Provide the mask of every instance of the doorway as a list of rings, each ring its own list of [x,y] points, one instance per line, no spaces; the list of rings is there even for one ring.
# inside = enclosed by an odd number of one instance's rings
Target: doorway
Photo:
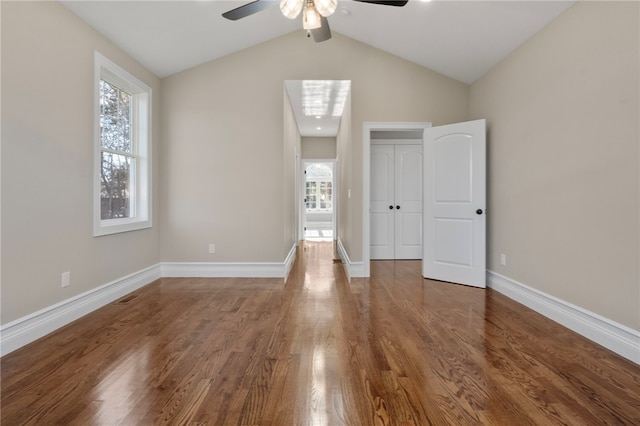
[[[302,211],[302,234],[304,240],[321,241],[333,241],[335,234],[335,217],[336,193],[335,164],[335,160],[304,160],[302,171],[302,198],[303,202]]]
[[[410,140],[423,145],[424,130],[431,127],[431,123],[413,122],[407,123],[364,123],[363,128],[363,212],[362,220],[363,226],[363,244],[362,248],[363,258],[363,265],[362,276],[366,277],[370,277],[371,243],[371,210],[372,206],[371,199],[371,145],[377,140]],[[422,259],[422,255],[418,258]]]
[[[428,123],[364,123],[363,130],[363,277],[370,277],[371,243],[371,156],[372,140],[379,138],[378,134],[387,135],[412,131],[422,135],[424,155],[423,171],[423,250],[422,261],[424,277],[433,279],[478,287],[486,287],[486,123],[484,119],[433,127]]]
[[[337,148],[339,141],[347,143],[346,133],[340,129],[350,128],[351,119],[350,110],[350,80],[285,80],[284,85],[286,129],[285,143],[287,151],[295,151],[295,170],[292,170],[295,182],[293,204],[295,211],[294,227],[296,244],[301,240],[313,238],[333,241],[337,240],[338,185]],[[305,162],[328,164],[331,168],[331,211],[324,205],[326,211],[316,212],[311,204],[307,210],[305,199],[307,182],[304,172],[306,168]],[[319,201],[324,193],[316,194]],[[329,194],[325,189],[324,194],[325,200]],[[295,123],[296,133],[292,125],[292,118]],[[317,213],[323,213],[322,218],[318,215],[312,216]],[[316,204],[316,211],[321,205]],[[307,221],[309,226],[306,234]]]

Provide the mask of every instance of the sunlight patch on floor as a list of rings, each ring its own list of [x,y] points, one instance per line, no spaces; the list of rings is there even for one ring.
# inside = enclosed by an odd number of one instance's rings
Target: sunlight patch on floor
[[[329,229],[306,229],[304,235],[305,240],[318,241],[333,241],[333,230]]]

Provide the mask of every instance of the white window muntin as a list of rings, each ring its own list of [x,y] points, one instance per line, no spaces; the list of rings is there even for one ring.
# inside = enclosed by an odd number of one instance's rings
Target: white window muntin
[[[307,178],[305,188],[305,196],[307,199],[307,211],[311,212],[314,211],[320,212],[327,211],[331,211],[333,207],[333,183],[331,179],[321,178]],[[328,195],[328,199],[322,199],[322,193],[323,187]],[[325,203],[325,207],[321,206]],[[326,207],[328,205],[331,207]]]
[[[99,53],[95,51],[94,86],[95,101],[94,124],[94,236],[106,235],[151,227],[151,101],[152,91],[150,87]],[[132,156],[135,160],[130,170],[129,182],[130,194],[130,217],[104,220],[101,219],[101,188],[102,152],[110,152],[121,155],[119,151],[114,151],[102,148],[100,121],[101,117],[100,98],[100,80],[104,80],[132,95],[132,104],[131,119],[132,123],[131,140]]]

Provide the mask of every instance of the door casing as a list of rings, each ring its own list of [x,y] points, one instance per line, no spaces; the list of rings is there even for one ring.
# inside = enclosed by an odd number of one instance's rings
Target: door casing
[[[334,241],[337,237],[338,186],[337,165],[337,160],[333,159],[300,159],[301,166],[298,172],[299,178],[297,195],[298,193],[298,229],[299,241],[305,240],[306,210],[304,199],[305,199],[306,178],[305,171],[309,164],[318,163],[331,163],[332,165],[333,193],[332,226],[333,237]]]
[[[485,198],[486,162],[486,120],[476,120],[437,127],[432,130],[445,131],[445,135],[451,134],[456,136],[463,135],[468,138],[472,133],[479,144],[479,156],[471,155],[474,160],[472,168],[473,182],[480,182],[479,191],[473,198],[477,215],[472,220],[482,219],[482,235],[474,233],[474,237],[466,239],[477,242],[473,244],[474,250],[481,249],[479,260],[473,261],[473,270],[477,272],[471,279],[445,275],[436,279],[483,287],[485,282],[486,266],[485,262],[486,256],[486,222],[485,218],[486,204]],[[362,277],[370,277],[370,178],[371,146],[372,132],[377,131],[422,130],[423,148],[425,163],[423,167],[427,167],[427,159],[431,157],[427,148],[426,143],[432,143],[433,134],[430,123],[363,123],[363,214],[362,218],[363,228],[363,258]],[[458,255],[449,248],[442,254]],[[423,210],[424,220],[427,227],[427,211]],[[427,176],[430,170],[423,170],[423,176]],[[423,249],[428,243],[423,237]],[[423,267],[425,260],[425,251],[423,251]],[[429,141],[427,141],[427,132],[429,136]],[[482,163],[476,163],[477,159]],[[425,186],[429,184],[425,180]],[[454,148],[461,144],[457,143]],[[456,260],[455,256],[451,259]]]
[[[370,176],[371,146],[371,132],[400,131],[419,131],[424,132],[424,129],[431,127],[431,123],[427,122],[397,122],[399,123],[385,122],[378,123],[372,122],[365,122],[363,125],[363,168],[362,201],[363,210],[362,213],[362,222],[363,226],[362,235],[362,256],[363,260],[362,277],[370,277]]]

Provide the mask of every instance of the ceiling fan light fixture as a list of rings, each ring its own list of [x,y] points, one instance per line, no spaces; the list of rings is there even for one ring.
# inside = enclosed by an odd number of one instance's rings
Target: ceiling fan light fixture
[[[315,7],[319,14],[325,17],[328,17],[334,13],[337,7],[337,0],[314,0]]]
[[[312,0],[308,0],[304,8],[303,15],[303,29],[307,30],[311,30],[321,28],[322,24],[320,15],[317,11]]]
[[[290,19],[295,19],[300,13],[306,0],[280,0],[280,8],[284,16]]]

